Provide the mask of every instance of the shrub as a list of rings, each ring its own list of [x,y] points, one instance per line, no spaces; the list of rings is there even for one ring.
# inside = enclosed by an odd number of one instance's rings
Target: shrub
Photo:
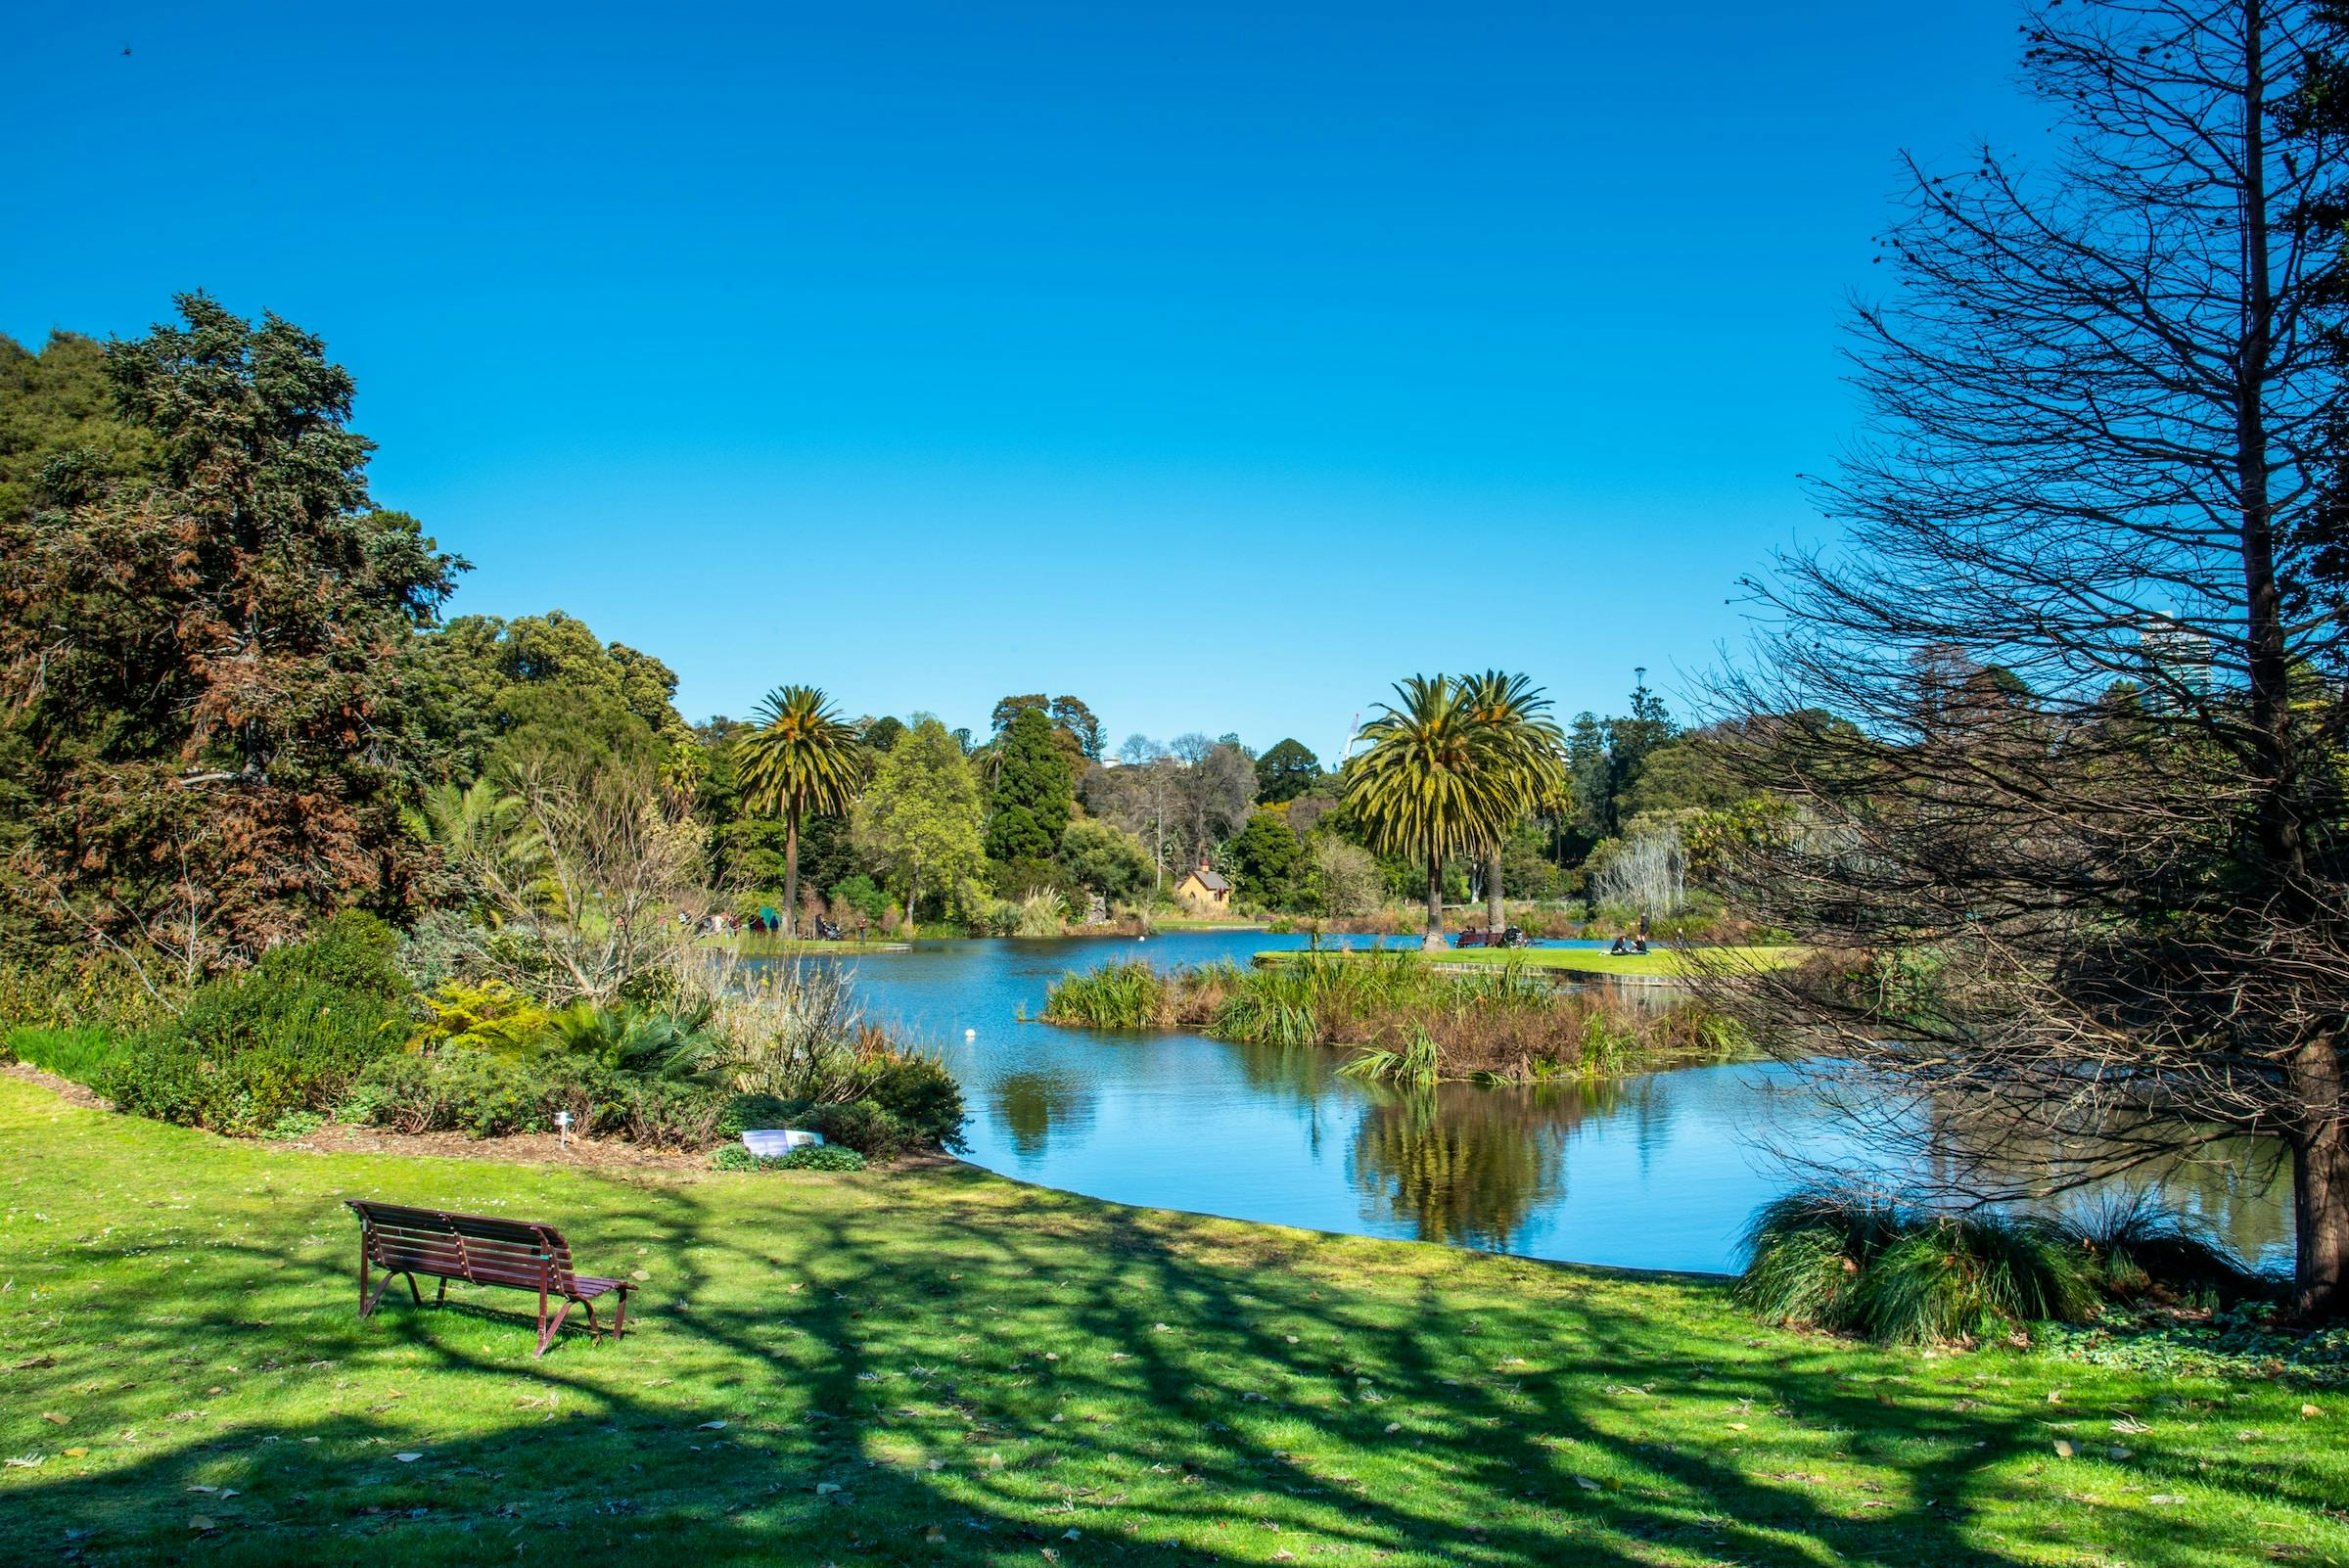
[[[781,1168],[833,1172],[854,1172],[864,1170],[867,1163],[864,1157],[852,1149],[829,1144],[817,1145],[804,1145],[789,1151],[778,1160]]]
[[[781,1156],[757,1156],[738,1143],[723,1146],[713,1154],[712,1163],[715,1169],[734,1172],[792,1170],[810,1170],[830,1172],[853,1172],[865,1169],[867,1161],[854,1150],[830,1144],[800,1146]]]
[[[545,1007],[500,981],[445,980],[417,998],[428,1016],[410,1037],[411,1047],[428,1052],[444,1048],[486,1051],[513,1058],[544,1042],[550,1017]]]
[[[867,1097],[898,1123],[905,1147],[928,1149],[960,1149],[964,1144],[961,1130],[966,1119],[960,1084],[940,1060],[924,1054],[892,1052],[875,1063],[868,1081]]]
[[[193,992],[178,1018],[147,1029],[106,1064],[100,1087],[125,1112],[239,1134],[262,1132],[291,1111],[324,1111],[337,1104],[363,1070],[405,1038],[406,1021],[395,999],[405,985],[391,965],[392,946],[388,929],[370,917],[346,914],[329,922],[315,941],[274,949],[250,971],[209,981]]]
[[[723,1105],[718,1122],[718,1135],[736,1139],[746,1130],[782,1129],[791,1110],[788,1101],[769,1094],[746,1093],[731,1096]]]

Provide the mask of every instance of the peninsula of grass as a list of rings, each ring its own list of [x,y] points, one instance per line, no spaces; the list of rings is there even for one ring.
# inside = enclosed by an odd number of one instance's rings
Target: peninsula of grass
[[[1676,949],[1653,945],[1647,954],[1614,954],[1600,949],[1535,946],[1518,948],[1449,947],[1426,956],[1433,964],[1551,971],[1601,976],[1670,979],[1684,977],[1704,964],[1773,968],[1792,964],[1802,957],[1802,949],[1794,946],[1739,945]],[[1296,951],[1266,951],[1255,954],[1255,963],[1268,967],[1294,962],[1306,955]],[[1373,957],[1375,949],[1324,949],[1345,956]]]
[[[1113,1207],[947,1166],[851,1176],[587,1171],[467,1160],[297,1152],[70,1107],[42,1085],[0,1077],[0,1561],[104,1563],[808,1563],[1711,1564],[2219,1564],[2349,1560],[2349,1401],[2274,1379],[2106,1367],[2012,1349],[1927,1358],[1759,1326],[1732,1308],[1726,1281],[1631,1275]],[[559,1222],[586,1267],[642,1278],[626,1340],[570,1338],[534,1362],[527,1296],[458,1287],[440,1310],[390,1296],[370,1322],[355,1317],[355,1227],[341,1200],[361,1196]]]

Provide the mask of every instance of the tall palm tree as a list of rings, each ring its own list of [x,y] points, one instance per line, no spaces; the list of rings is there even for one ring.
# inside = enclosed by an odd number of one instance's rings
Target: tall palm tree
[[[1359,734],[1368,747],[1346,765],[1344,796],[1364,823],[1373,848],[1409,856],[1425,865],[1428,877],[1426,949],[1443,947],[1442,873],[1445,861],[1453,854],[1477,852],[1497,841],[1516,814],[1522,797],[1512,755],[1497,727],[1479,718],[1464,683],[1440,675],[1411,677],[1395,685],[1399,704],[1384,705]]]
[[[806,813],[836,814],[849,810],[864,779],[868,756],[854,728],[840,718],[823,690],[789,684],[769,692],[755,715],[757,727],[742,739],[740,775],[746,803],[753,809],[783,814],[787,825],[785,905],[786,928],[796,935],[798,911],[798,866],[801,824]]]
[[[1550,699],[1526,676],[1508,674],[1497,669],[1460,680],[1469,706],[1477,720],[1491,728],[1520,797],[1518,807],[1504,829],[1557,796],[1565,789],[1564,734],[1548,714]],[[1501,836],[1496,836],[1485,848],[1485,875],[1489,929],[1497,932],[1506,927],[1501,866]]]

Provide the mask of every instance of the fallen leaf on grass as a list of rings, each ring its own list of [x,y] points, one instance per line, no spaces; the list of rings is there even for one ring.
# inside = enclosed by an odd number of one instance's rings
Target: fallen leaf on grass
[[[1600,1483],[1590,1478],[1577,1474],[1572,1478],[1578,1486],[1586,1490],[1596,1491],[1602,1490]]]
[[[2052,1445],[2054,1453],[2060,1458],[2070,1458],[2075,1456],[2077,1449],[2074,1443],[2065,1439],[2055,1439]]]
[[[423,1456],[420,1452],[404,1452],[394,1453],[392,1457],[400,1462],[414,1462]]]
[[[695,1430],[720,1430],[725,1428],[728,1424],[723,1418],[701,1423]]]
[[[76,1446],[62,1451],[66,1456],[76,1458],[86,1456],[90,1451],[85,1447]]]
[[[32,1469],[39,1467],[44,1461],[45,1456],[36,1454],[6,1457],[5,1464],[8,1467]]]
[[[65,1415],[55,1412],[41,1412],[41,1419],[61,1426],[69,1423]]]
[[[937,1524],[926,1527],[923,1538],[926,1544],[936,1546],[944,1545],[946,1539],[943,1530]]]
[[[1388,1435],[1392,1435],[1402,1430],[1400,1422],[1390,1422],[1384,1427],[1384,1432]]]
[[[190,1529],[199,1533],[207,1533],[217,1529],[216,1521],[206,1515],[198,1514],[190,1517],[188,1524]]]
[[[631,1277],[637,1281],[648,1281],[651,1276],[648,1270],[642,1269],[637,1269],[632,1271]]]
[[[2148,1497],[2146,1500],[2150,1503],[2156,1505],[2172,1505],[2181,1503],[2187,1500],[2180,1495],[2156,1494]]]
[[[838,1493],[843,1489],[838,1484],[830,1483],[818,1483],[814,1489],[816,1495],[820,1497]]]
[[[2319,1417],[2322,1413],[2321,1407],[2314,1404],[2303,1404],[2300,1408],[2300,1414],[2303,1419],[2313,1419]]]

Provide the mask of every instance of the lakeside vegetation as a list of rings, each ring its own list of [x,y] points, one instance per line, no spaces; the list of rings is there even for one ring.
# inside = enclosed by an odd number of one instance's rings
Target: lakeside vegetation
[[[1599,949],[1551,947],[1492,948],[1484,947],[1447,948],[1428,956],[1431,963],[1445,968],[1467,967],[1665,979],[1685,978],[1711,967],[1732,971],[1748,968],[1774,968],[1800,961],[1804,950],[1790,945],[1725,945],[1689,950],[1657,947],[1646,953],[1614,953]],[[1376,950],[1331,948],[1321,953],[1301,953],[1289,949],[1261,951],[1253,956],[1257,965],[1277,966],[1319,955],[1345,958],[1353,951],[1370,957]]]
[[[1163,972],[1138,959],[1115,961],[1063,977],[1049,990],[1044,1022],[1110,1030],[1192,1030],[1250,1044],[1352,1048],[1348,1073],[1418,1084],[1470,1078],[1498,1083],[1534,1083],[1731,1058],[1751,1050],[1743,1031],[1731,1021],[1690,1006],[1655,1012],[1622,1006],[1610,998],[1564,992],[1543,975],[1507,966],[1489,973],[1450,973],[1417,950],[1296,953],[1274,967],[1244,967],[1226,962]]]
[[[2311,1561],[2349,1557],[2349,1451],[2337,1393],[2259,1369],[2260,1349],[2174,1357],[2157,1340],[1933,1359],[1755,1324],[1719,1281],[1646,1277],[1115,1207],[954,1168],[848,1176],[601,1172],[276,1148],[68,1107],[46,1089],[0,1076],[0,1257],[15,1287],[0,1298],[2,1558],[267,1564],[387,1554],[423,1566],[561,1553],[651,1565],[836,1560],[1079,1563],[1116,1557],[1458,1564],[1604,1559],[1653,1564],[2126,1560],[2142,1568],[2232,1568],[2287,1544]],[[584,1266],[641,1275],[626,1339],[594,1347],[576,1335],[533,1362],[527,1299],[459,1287],[440,1311],[394,1300],[361,1322],[350,1299],[353,1190],[561,1222]]]

